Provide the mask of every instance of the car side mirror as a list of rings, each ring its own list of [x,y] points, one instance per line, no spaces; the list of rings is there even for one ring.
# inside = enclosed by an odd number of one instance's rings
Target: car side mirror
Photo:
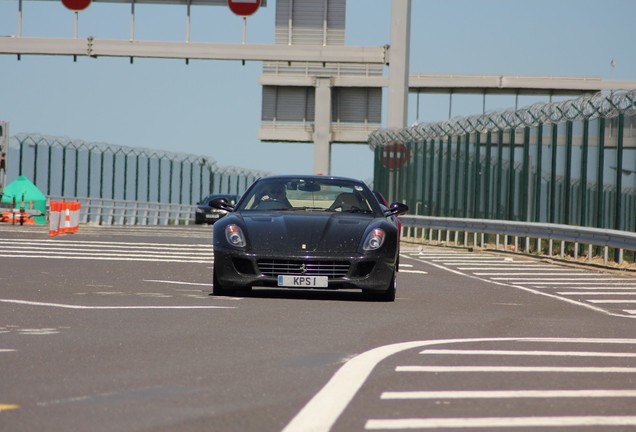
[[[390,205],[389,209],[385,211],[385,215],[388,216],[398,216],[406,213],[409,209],[407,205],[399,202],[395,202]]]
[[[234,210],[234,206],[229,203],[225,198],[217,198],[209,202],[210,207],[217,209],[226,211],[231,212]]]

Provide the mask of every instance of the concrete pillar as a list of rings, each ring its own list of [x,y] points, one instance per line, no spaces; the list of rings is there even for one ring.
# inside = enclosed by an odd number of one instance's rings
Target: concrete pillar
[[[408,103],[408,88],[410,37],[410,24],[411,4],[411,0],[392,0],[391,23],[391,32],[388,86],[388,101],[387,128],[405,128],[407,125]]]
[[[330,77],[315,77],[315,115],[313,140],[314,144],[314,174],[330,175],[331,148],[332,135],[331,132],[331,89],[332,85]]]

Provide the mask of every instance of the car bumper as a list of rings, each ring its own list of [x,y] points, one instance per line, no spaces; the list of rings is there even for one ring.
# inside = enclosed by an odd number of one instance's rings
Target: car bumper
[[[328,275],[328,287],[318,289],[359,289],[371,292],[384,292],[391,282],[395,271],[396,256],[384,253],[340,255],[333,256],[313,255],[289,255],[261,254],[257,255],[232,249],[214,248],[214,269],[219,282],[228,287],[249,287],[253,286],[278,287],[278,275]],[[310,269],[325,263],[336,263],[340,270],[335,274],[330,274],[329,270],[322,270],[318,273],[296,271],[293,267],[300,262]],[[292,263],[290,270],[277,271],[271,268],[269,263]],[[342,270],[342,262],[347,264],[346,270]],[[263,268],[265,261],[268,268]],[[328,264],[322,267],[330,267]]]

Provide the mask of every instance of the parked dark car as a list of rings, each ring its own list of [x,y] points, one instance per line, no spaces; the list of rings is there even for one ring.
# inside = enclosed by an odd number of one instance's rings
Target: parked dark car
[[[342,177],[310,176],[274,176],[260,179],[253,183],[234,207],[223,197],[210,202],[212,207],[228,211],[228,215],[214,225],[213,236],[214,254],[213,295],[228,295],[239,289],[250,289],[255,286],[290,288],[332,289],[359,289],[382,301],[395,301],[398,248],[398,228],[391,218],[407,211],[408,207],[400,202],[383,209],[372,192],[364,182]]]
[[[195,211],[195,224],[203,224],[205,223],[212,224],[227,214],[227,211],[219,209],[212,208],[209,203],[215,199],[222,198],[234,206],[238,200],[239,196],[230,194],[210,194],[204,198],[201,202],[197,203],[197,207]]]

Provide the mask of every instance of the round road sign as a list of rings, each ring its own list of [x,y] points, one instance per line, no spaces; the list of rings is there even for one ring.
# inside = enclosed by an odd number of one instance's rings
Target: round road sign
[[[382,162],[384,167],[392,170],[396,168],[400,167],[407,163],[409,155],[408,148],[404,144],[394,141],[383,147],[382,154]]]
[[[92,0],[62,0],[62,3],[69,9],[75,11],[80,11],[85,9],[90,5]]]
[[[257,11],[261,4],[261,0],[227,0],[228,6],[233,13],[240,16],[247,16],[251,15]]]

